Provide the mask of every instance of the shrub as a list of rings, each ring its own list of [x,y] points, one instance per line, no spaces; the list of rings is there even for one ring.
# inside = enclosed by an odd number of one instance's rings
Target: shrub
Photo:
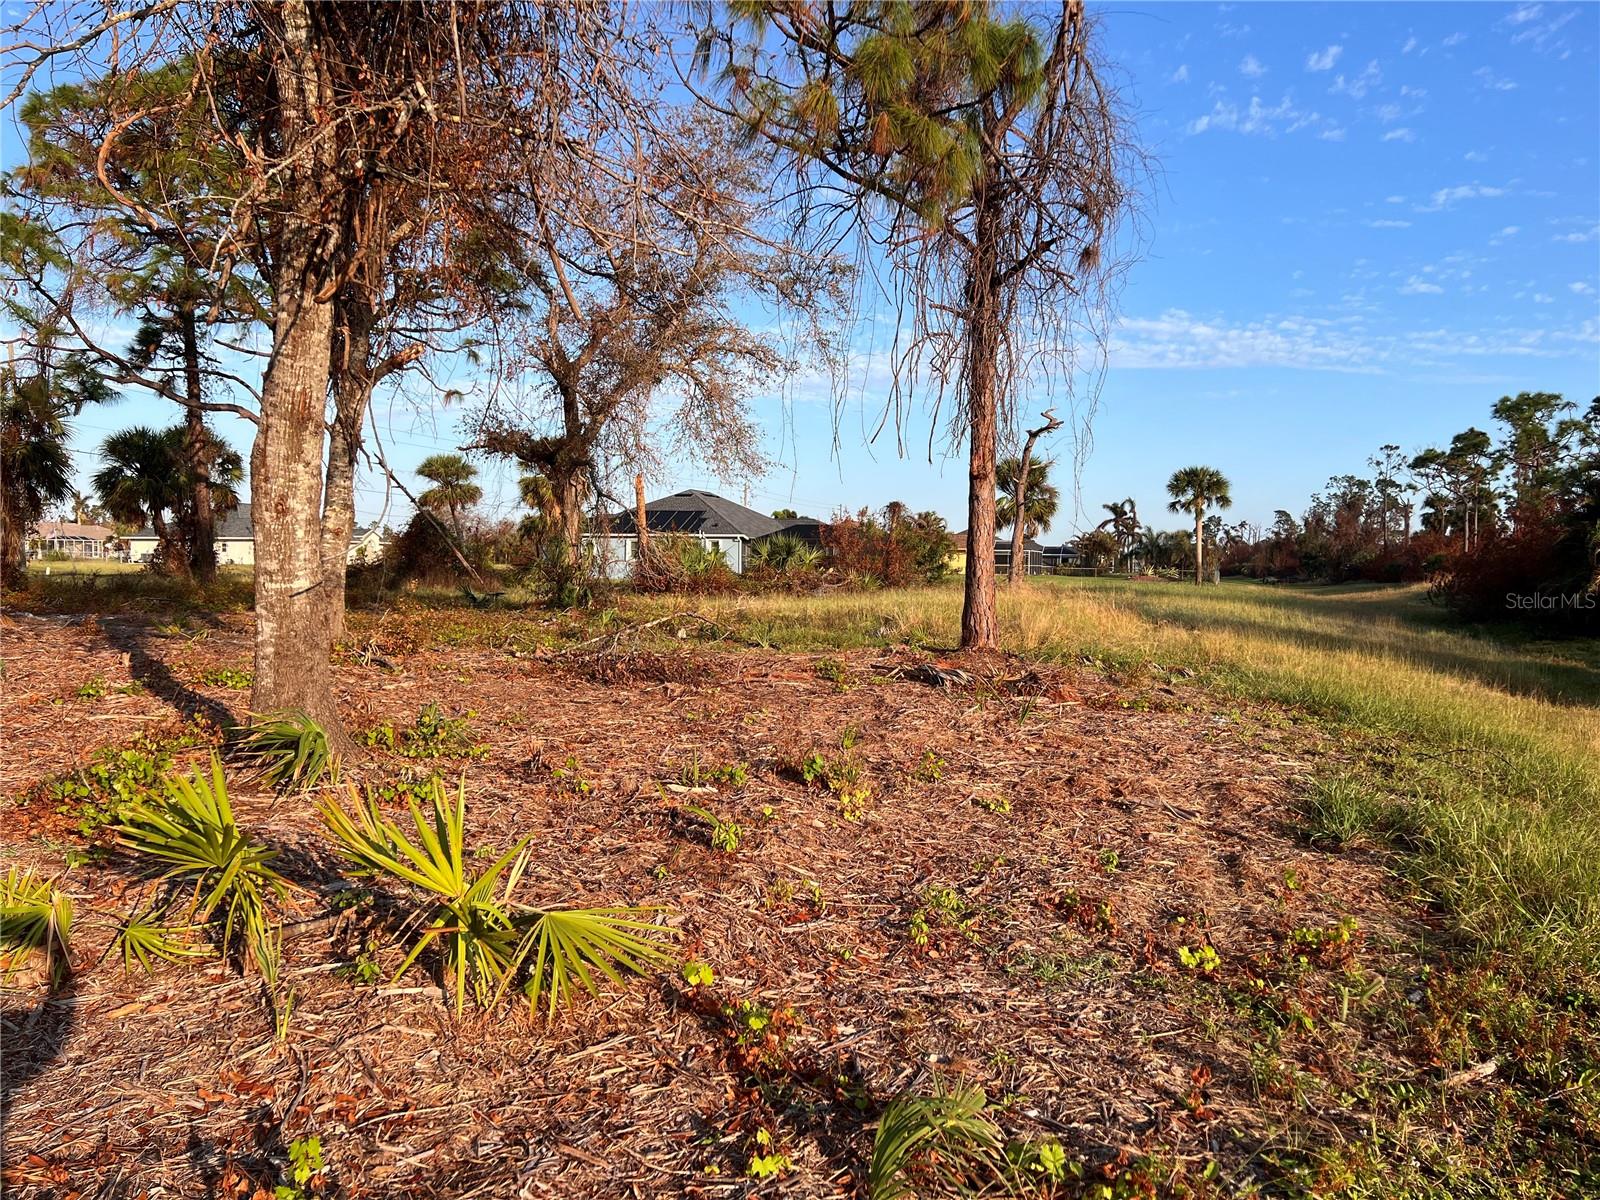
[[[731,591],[737,586],[738,578],[728,565],[726,557],[719,548],[706,547],[693,537],[657,534],[651,537],[648,552],[636,559],[633,572],[634,585],[641,591],[705,594]]]
[[[910,515],[902,505],[893,504],[876,514],[865,508],[853,515],[841,511],[823,531],[823,544],[829,554],[832,567],[846,577],[890,587],[937,581],[945,575],[951,544],[944,520],[932,512]]]

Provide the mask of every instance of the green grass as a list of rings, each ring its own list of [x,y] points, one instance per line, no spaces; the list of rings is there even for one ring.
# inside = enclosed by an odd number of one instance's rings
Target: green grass
[[[1232,581],[1216,588],[1097,579],[1045,579],[1001,596],[1002,646],[1049,660],[1090,659],[1121,678],[1188,667],[1210,690],[1241,701],[1282,703],[1334,728],[1346,768],[1324,784],[1361,828],[1401,846],[1405,868],[1453,915],[1457,930],[1482,950],[1514,950],[1555,977],[1600,978],[1600,656],[1595,641],[1519,642],[1451,625],[1419,587],[1359,586],[1302,589]],[[787,650],[843,649],[907,640],[937,647],[955,644],[961,595],[954,586],[811,597],[738,596],[701,599],[696,610],[763,643]],[[674,601],[653,600],[639,603],[650,612]]]

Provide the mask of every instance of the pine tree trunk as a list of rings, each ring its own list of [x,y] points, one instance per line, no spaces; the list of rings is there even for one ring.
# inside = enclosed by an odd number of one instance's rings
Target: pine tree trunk
[[[307,144],[321,112],[332,104],[319,68],[311,17],[304,0],[288,0],[277,9],[282,23],[277,75],[280,135],[289,152],[302,151],[286,188],[303,201],[283,215],[273,275],[273,354],[262,386],[261,417],[252,453],[252,487],[256,561],[256,641],[252,713],[302,710],[323,725],[335,746],[347,744],[332,688],[327,594],[321,560],[324,422],[333,336],[332,303],[316,299],[327,277],[333,249],[318,196],[321,175],[330,168],[331,142]]]
[[[214,582],[217,572],[217,558],[215,542],[215,521],[211,477],[212,455],[202,402],[202,384],[196,313],[191,305],[180,313],[186,402],[185,451],[194,480],[185,538],[187,542],[188,568],[195,578],[204,583]]]
[[[995,554],[996,536],[995,513],[996,502],[997,382],[1000,329],[999,297],[995,285],[997,222],[992,207],[981,208],[975,234],[975,248],[969,274],[966,343],[967,406],[969,446],[968,547],[965,572],[960,649],[981,650],[996,648],[998,639]]]

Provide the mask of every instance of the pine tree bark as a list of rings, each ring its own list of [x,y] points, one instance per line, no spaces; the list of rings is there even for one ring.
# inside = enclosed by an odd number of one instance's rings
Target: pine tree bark
[[[968,537],[960,641],[962,650],[994,649],[998,642],[995,548],[996,471],[1000,300],[998,292],[996,262],[997,216],[992,205],[980,204],[967,288],[966,372],[969,451]]]
[[[200,356],[196,312],[191,303],[179,313],[185,383],[185,451],[193,478],[193,492],[188,514],[188,528],[183,531],[187,542],[188,570],[198,580],[205,583],[214,582],[217,572],[217,556],[215,542],[215,520],[212,490],[212,447],[204,415]]]
[[[333,336],[332,302],[317,298],[328,279],[335,244],[318,203],[318,180],[331,170],[332,143],[311,141],[320,113],[332,107],[331,90],[321,73],[312,17],[304,0],[286,0],[279,8],[281,45],[276,66],[279,132],[286,151],[300,151],[285,190],[300,200],[283,214],[273,275],[273,353],[263,382],[259,426],[252,452],[252,486],[256,560],[256,624],[253,714],[299,709],[322,724],[336,747],[347,742],[332,690],[328,604],[321,557],[324,422]]]

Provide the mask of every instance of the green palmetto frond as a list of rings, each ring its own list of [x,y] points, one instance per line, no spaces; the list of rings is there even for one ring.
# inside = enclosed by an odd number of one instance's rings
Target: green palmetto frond
[[[72,899],[57,886],[55,880],[38,878],[31,872],[12,867],[0,883],[0,943],[8,957],[15,956],[6,973],[7,977],[35,952],[43,952],[52,984],[58,984],[70,973],[69,942],[74,911]]]
[[[889,1102],[882,1115],[869,1164],[866,1189],[869,1200],[898,1200],[902,1197],[927,1194],[975,1195],[1003,1187],[1005,1175],[1005,1137],[987,1113],[987,1100],[980,1088],[945,1090],[940,1087],[929,1095],[904,1094]]]
[[[364,799],[352,786],[350,810],[330,798],[322,807],[323,820],[347,857],[365,872],[395,878],[431,896],[433,903],[417,915],[423,932],[394,975],[397,980],[432,944],[442,944],[449,987],[458,1015],[463,1009],[469,988],[478,1004],[493,1005],[532,957],[528,992],[532,1003],[548,995],[551,1008],[572,993],[574,981],[591,992],[596,988],[595,973],[620,981],[619,967],[636,973],[668,960],[667,951],[646,931],[659,929],[636,909],[540,910],[516,903],[512,898],[530,860],[525,837],[479,873],[465,865],[472,856],[465,848],[465,777],[451,798],[440,779],[431,780],[430,815],[412,798],[408,801],[413,831],[408,835],[382,813],[370,792]]]
[[[193,882],[192,915],[202,921],[209,920],[219,907],[225,907],[224,948],[233,945],[236,932],[244,937],[247,952],[261,967],[270,953],[270,925],[266,911],[267,894],[285,895],[284,879],[269,865],[278,853],[256,844],[238,829],[231,808],[219,756],[212,754],[210,781],[197,769],[190,778],[170,774],[162,780],[166,796],[158,803],[143,802],[131,808],[116,830],[120,844],[166,865],[161,878]]]
[[[208,947],[190,939],[189,935],[200,927],[192,924],[172,924],[165,921],[166,913],[164,906],[157,905],[145,910],[133,912],[117,929],[112,948],[120,951],[127,971],[131,972],[137,963],[148,973],[153,973],[156,961],[175,962],[190,958],[203,957],[209,953]]]
[[[272,787],[303,791],[313,788],[326,772],[337,772],[337,761],[332,753],[326,731],[310,716],[303,711],[292,710],[268,714],[242,734],[235,743],[242,759],[259,771],[264,782]]]
[[[672,963],[674,957],[661,939],[667,934],[663,927],[640,915],[650,910],[634,908],[597,908],[593,909],[552,909],[536,914],[527,932],[535,947],[527,990],[531,1008],[538,1008],[541,996],[548,996],[547,1014],[553,1016],[558,1006],[573,994],[575,982],[592,995],[598,991],[592,971],[597,971],[616,984],[622,982],[618,968],[637,974]]]

